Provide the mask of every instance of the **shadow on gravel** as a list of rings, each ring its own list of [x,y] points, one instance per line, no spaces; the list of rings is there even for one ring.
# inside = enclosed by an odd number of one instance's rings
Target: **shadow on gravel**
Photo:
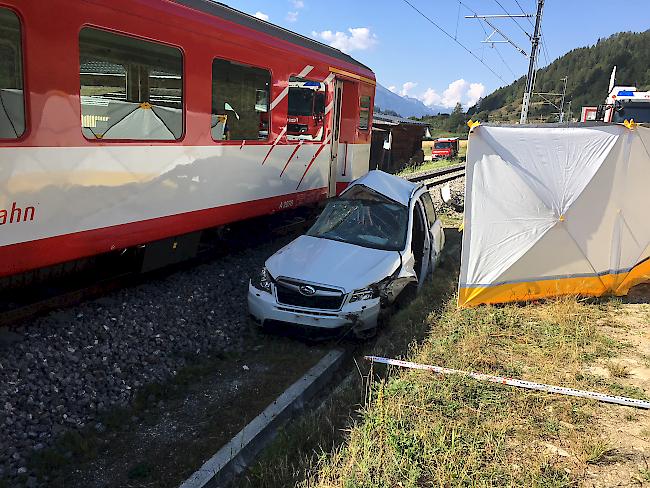
[[[54,449],[49,449],[35,459],[33,466],[44,485],[55,487],[81,486],[86,487],[103,487],[145,486],[170,487],[179,485],[290,385],[298,379],[326,353],[324,349],[271,337],[258,337],[258,344],[241,353],[215,355],[193,363],[181,370],[168,383],[147,385],[135,398],[132,408],[112,411],[103,418],[104,432],[89,429],[66,435]]]

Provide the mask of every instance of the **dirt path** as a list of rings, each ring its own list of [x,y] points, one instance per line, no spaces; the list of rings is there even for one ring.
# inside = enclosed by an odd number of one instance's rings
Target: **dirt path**
[[[588,465],[582,485],[592,487],[630,486],[650,486],[650,412],[641,410],[604,405],[599,405],[595,407],[594,418],[595,428],[601,430],[607,442],[607,450],[600,460]],[[635,394],[646,397],[650,395],[650,304],[642,302],[650,302],[650,285],[643,285],[633,290],[611,319],[610,323],[602,325],[603,332],[622,346],[620,354],[608,360],[602,360],[587,369],[589,373],[623,386],[620,395]]]

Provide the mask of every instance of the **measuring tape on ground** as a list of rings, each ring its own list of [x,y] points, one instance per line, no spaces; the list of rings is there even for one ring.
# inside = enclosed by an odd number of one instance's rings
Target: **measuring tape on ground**
[[[469,372],[436,366],[374,356],[367,356],[364,358],[372,362],[402,367],[403,368],[432,371],[439,374],[450,375],[458,375],[472,378],[481,381],[485,381],[527,389],[596,400],[603,402],[646,409],[650,409],[650,402],[626,397],[616,396],[600,393],[538,383],[534,382],[479,373]]]

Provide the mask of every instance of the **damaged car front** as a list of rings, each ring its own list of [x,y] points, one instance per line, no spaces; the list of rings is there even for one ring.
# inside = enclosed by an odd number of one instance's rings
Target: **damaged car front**
[[[418,279],[414,270],[415,260],[411,248],[411,229],[412,198],[417,187],[403,180],[395,182],[398,191],[386,191],[389,195],[382,194],[380,183],[388,178],[398,180],[394,176],[379,172],[370,172],[382,174],[363,177],[350,187],[338,198],[330,201],[307,234],[299,237],[270,257],[256,280],[251,280],[248,297],[249,309],[252,318],[261,326],[298,327],[330,331],[351,330],[358,338],[374,335],[380,314],[400,293],[410,283],[417,283]]]

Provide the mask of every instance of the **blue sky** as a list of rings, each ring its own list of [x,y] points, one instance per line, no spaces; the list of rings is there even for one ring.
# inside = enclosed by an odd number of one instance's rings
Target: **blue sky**
[[[510,13],[521,13],[520,5],[527,13],[534,13],[536,0],[408,0],[482,59],[501,79],[401,0],[330,0],[326,2],[313,0],[221,0],[233,7],[344,50],[374,70],[380,83],[398,93],[416,97],[430,105],[453,106],[458,100],[468,107],[481,96],[524,75],[529,61],[509,44],[495,44],[496,48],[482,42],[486,36],[478,20],[464,19],[464,15],[505,13],[502,7]],[[540,67],[574,48],[593,44],[599,39],[623,30],[642,31],[650,28],[650,0],[628,0],[624,2],[597,0],[545,0],[542,27],[544,47],[541,52]],[[517,24],[510,19],[497,19],[492,22],[504,31],[523,50],[530,52],[530,42],[523,30],[532,33],[533,26],[523,17]],[[483,24],[489,35],[491,27]]]

